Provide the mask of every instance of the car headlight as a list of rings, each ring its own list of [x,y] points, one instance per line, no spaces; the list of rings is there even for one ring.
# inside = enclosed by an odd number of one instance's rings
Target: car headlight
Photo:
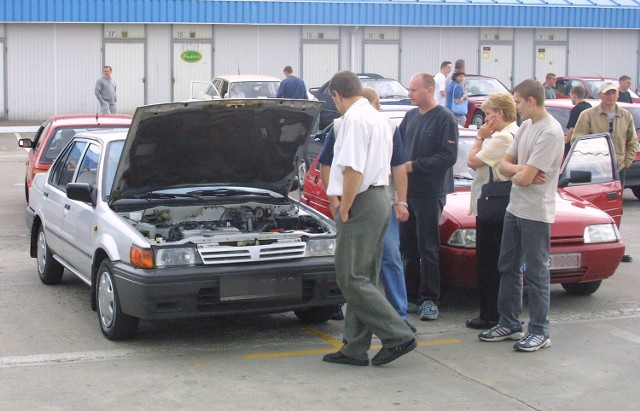
[[[595,243],[614,242],[620,240],[620,235],[618,230],[615,224],[610,223],[608,224],[599,224],[587,226],[584,231],[584,243]]]
[[[195,249],[191,247],[171,247],[169,248],[157,248],[155,258],[157,267],[163,267],[187,265],[194,265],[197,261],[197,254]]]
[[[305,257],[330,256],[334,255],[335,251],[335,238],[322,238],[320,239],[309,239],[307,242]]]
[[[476,228],[467,228],[465,229],[457,229],[451,236],[448,241],[448,245],[456,247],[469,248],[476,248]]]

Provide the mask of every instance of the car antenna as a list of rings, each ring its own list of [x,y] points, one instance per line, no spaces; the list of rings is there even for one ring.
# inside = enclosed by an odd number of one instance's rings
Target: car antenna
[[[599,74],[596,72],[594,72],[596,75],[598,77],[602,80],[604,80],[603,76]]]
[[[239,75],[240,75],[240,71],[239,66],[238,64],[237,73]]]

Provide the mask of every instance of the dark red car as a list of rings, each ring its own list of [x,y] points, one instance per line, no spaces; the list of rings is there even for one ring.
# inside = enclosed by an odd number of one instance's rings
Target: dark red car
[[[618,81],[616,79],[593,76],[562,76],[556,78],[556,85],[555,87],[557,99],[570,99],[570,92],[572,88],[578,85],[582,85],[586,92],[586,99],[599,99],[599,86],[606,80]],[[629,89],[633,103],[640,103],[640,98],[633,90]]]
[[[466,74],[464,82],[468,95],[468,112],[465,127],[469,127],[471,125],[475,125],[478,129],[484,122],[485,116],[480,107],[484,102],[489,94],[496,92],[510,93],[509,89],[498,80],[492,77],[478,75]]]
[[[565,160],[559,180],[556,201],[556,220],[551,229],[551,254],[549,262],[552,283],[560,283],[568,293],[583,295],[591,294],[599,288],[601,281],[613,275],[620,262],[625,249],[618,230],[622,211],[622,192],[615,168],[616,164],[613,147],[607,134],[580,137]],[[475,252],[475,217],[469,216],[470,186],[475,174],[466,164],[467,155],[474,142],[476,130],[460,129],[458,160],[454,167],[456,182],[456,191],[449,195],[440,221],[442,274],[444,283],[460,287],[476,287]],[[301,201],[331,217],[327,199],[322,185],[317,158],[307,173]]]
[[[66,115],[52,116],[44,121],[36,133],[34,139],[25,138],[19,139],[19,146],[28,149],[26,164],[25,187],[25,195],[28,202],[29,192],[34,175],[38,173],[45,172],[49,169],[53,161],[75,134],[85,131],[106,128],[128,128],[131,123],[132,115],[109,115],[81,114],[79,115]]]

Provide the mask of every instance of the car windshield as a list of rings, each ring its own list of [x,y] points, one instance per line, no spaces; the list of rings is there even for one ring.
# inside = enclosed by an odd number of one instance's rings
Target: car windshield
[[[280,81],[242,81],[244,82],[231,83],[229,89],[228,98],[272,98],[276,97]]]
[[[483,78],[467,77],[464,82],[469,95],[471,96],[484,95],[488,95],[492,93],[497,92],[509,93],[509,90],[501,83],[497,80],[492,78]]]
[[[459,137],[458,142],[457,160],[453,167],[454,180],[454,184],[456,188],[470,187],[472,182],[476,175],[475,171],[469,167],[468,168],[467,161],[468,155],[475,142],[475,138],[463,137]]]
[[[363,87],[371,87],[375,89],[378,93],[381,99],[390,98],[408,98],[408,90],[401,84],[398,81],[390,79],[360,79]]]

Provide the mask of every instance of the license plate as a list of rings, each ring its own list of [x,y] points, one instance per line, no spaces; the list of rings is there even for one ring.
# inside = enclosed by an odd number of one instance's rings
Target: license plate
[[[302,279],[298,276],[250,276],[252,277],[243,276],[241,277],[230,277],[222,278],[220,282],[220,301],[233,301],[254,299],[278,297],[285,297],[289,298],[302,296]]]
[[[565,254],[553,254],[549,256],[548,266],[550,270],[558,270],[578,268],[580,267],[581,253],[567,253]]]

